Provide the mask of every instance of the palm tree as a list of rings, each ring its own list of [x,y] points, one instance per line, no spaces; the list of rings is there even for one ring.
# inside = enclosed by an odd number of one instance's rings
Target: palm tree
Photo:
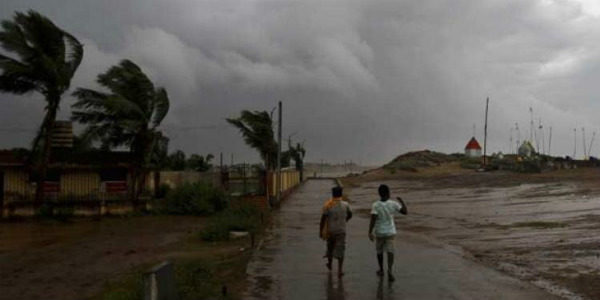
[[[53,128],[63,93],[69,89],[71,80],[83,57],[83,46],[75,37],[61,29],[44,16],[30,9],[27,13],[15,13],[13,20],[5,20],[1,22],[0,45],[8,54],[0,54],[0,92],[6,92],[20,95],[35,92],[42,94],[46,102],[45,116],[32,146],[32,158],[34,162],[34,168],[37,172],[37,184],[35,200],[39,203],[43,198],[43,183],[46,177],[46,172],[51,152],[51,132]]]
[[[266,169],[269,170],[276,165],[278,145],[274,138],[273,123],[272,119],[269,113],[265,111],[256,111],[252,112],[245,109],[238,118],[229,118],[225,120],[240,130],[247,145],[257,150],[265,164]]]
[[[100,142],[104,148],[129,147],[130,151],[136,158],[132,178],[131,195],[134,201],[138,200],[140,193],[145,185],[146,172],[157,147],[163,147],[165,138],[158,128],[169,111],[169,99],[165,88],[156,88],[139,66],[129,60],[123,60],[117,65],[110,68],[106,73],[98,75],[97,81],[100,86],[106,88],[108,92],[95,91],[91,89],[79,88],[72,94],[78,99],[73,106],[73,114],[72,119],[87,126],[82,135],[90,140]]]
[[[300,179],[302,182],[303,178],[303,167],[304,169],[303,161],[306,154],[306,151],[304,147],[301,143],[298,143],[294,146],[288,145],[291,158],[294,159],[296,169],[299,171],[300,175]]]
[[[195,171],[200,172],[205,172],[209,171],[212,167],[212,164],[210,163],[214,157],[212,154],[208,154],[205,156],[200,155],[196,154],[192,154],[188,159],[186,163],[188,167],[189,168]]]

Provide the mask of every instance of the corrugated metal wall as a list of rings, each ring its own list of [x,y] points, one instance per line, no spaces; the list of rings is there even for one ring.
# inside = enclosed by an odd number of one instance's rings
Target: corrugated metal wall
[[[100,190],[101,183],[99,174],[97,170],[81,169],[67,169],[61,171],[60,180],[60,191],[57,197],[72,197],[79,200],[88,199],[98,199],[98,197],[105,198],[111,195],[101,195]],[[34,185],[29,182],[29,172],[24,168],[8,167],[2,169],[4,176],[4,196],[5,201],[15,201],[23,199],[31,199],[35,193]],[[146,189],[150,191],[154,191],[153,174],[151,171],[146,180]]]
[[[68,195],[80,197],[83,196],[92,196],[99,192],[100,184],[100,177],[99,173],[91,170],[65,170],[61,172],[61,177],[60,194],[64,195]]]
[[[34,188],[29,182],[29,175],[27,171],[23,169],[19,168],[5,168],[4,171],[4,183],[5,201],[17,197],[28,197],[34,193]]]

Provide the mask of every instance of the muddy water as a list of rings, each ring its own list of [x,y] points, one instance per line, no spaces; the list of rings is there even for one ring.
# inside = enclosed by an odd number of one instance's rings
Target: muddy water
[[[249,286],[244,299],[520,299],[554,299],[549,294],[535,287],[465,258],[465,254],[458,248],[426,238],[416,233],[400,232],[397,242],[397,255],[395,268],[396,282],[391,284],[381,280],[374,274],[377,269],[374,246],[367,238],[368,211],[374,190],[368,189],[352,195],[352,204],[356,216],[349,222],[346,257],[345,276],[341,278],[330,274],[325,267],[323,256],[325,245],[318,237],[318,224],[322,202],[328,197],[332,181],[313,181],[308,182],[286,201],[274,217],[274,224],[262,246],[255,254],[248,268]]]
[[[600,287],[597,283],[600,278],[600,197],[573,183],[526,184],[511,187],[491,188],[460,188],[440,189],[423,183],[392,181],[388,183],[396,195],[401,195],[409,204],[412,216],[399,220],[399,226],[411,232],[417,233],[458,246],[471,254],[473,259],[571,299],[600,299]],[[379,183],[367,183],[350,191],[352,200],[359,202],[370,202],[369,196]]]

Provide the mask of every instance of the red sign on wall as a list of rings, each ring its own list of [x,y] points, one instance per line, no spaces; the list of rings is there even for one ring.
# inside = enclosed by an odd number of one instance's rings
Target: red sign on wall
[[[43,183],[43,193],[51,194],[54,193],[59,193],[60,191],[60,182],[49,182],[47,181]]]
[[[112,181],[108,182],[104,182],[105,187],[105,191],[108,193],[114,193],[127,192],[127,181]]]

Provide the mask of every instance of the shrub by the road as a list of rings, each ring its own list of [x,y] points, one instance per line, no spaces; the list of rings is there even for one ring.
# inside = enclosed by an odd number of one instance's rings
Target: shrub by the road
[[[225,195],[221,190],[206,183],[195,183],[191,184],[186,184],[179,188],[168,190],[164,199],[158,201],[157,206],[157,211],[161,213],[176,215],[190,215],[203,216],[210,215],[223,210],[227,204]]]
[[[257,233],[262,227],[264,220],[264,212],[255,206],[248,204],[240,204],[226,209],[221,213],[213,217],[201,233],[202,239],[206,241],[221,241],[229,239],[229,233],[232,231],[246,231],[253,235]]]

